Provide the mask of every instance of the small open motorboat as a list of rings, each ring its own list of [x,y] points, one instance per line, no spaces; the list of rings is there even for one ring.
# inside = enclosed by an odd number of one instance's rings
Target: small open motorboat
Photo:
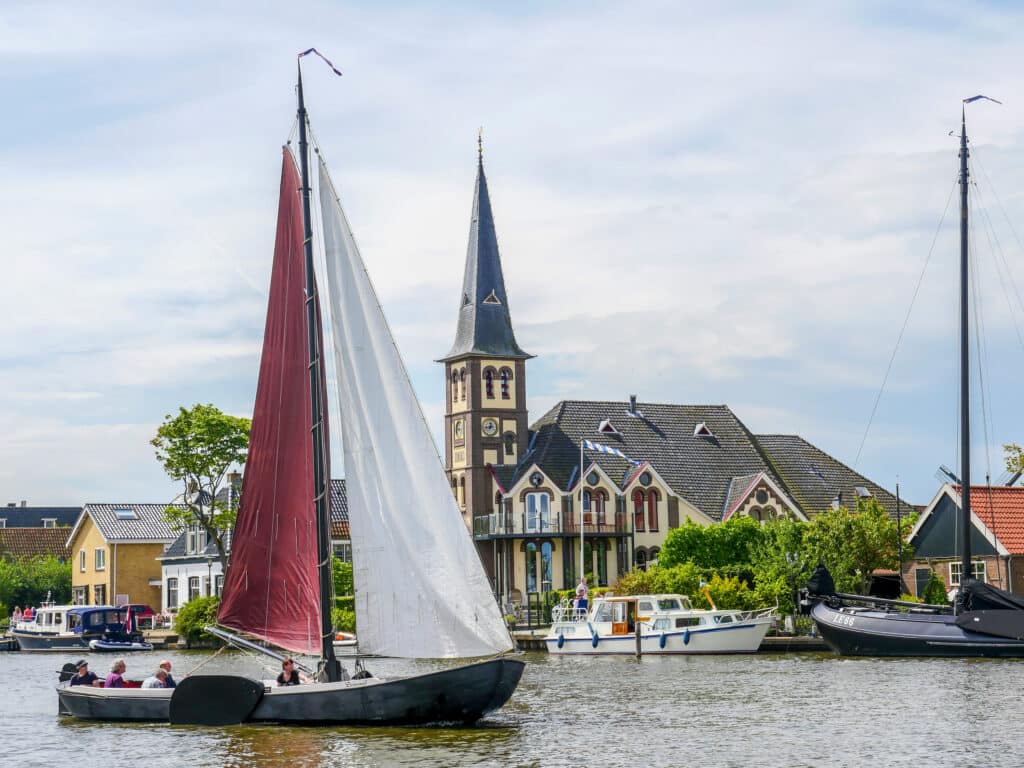
[[[130,640],[123,641],[103,639],[94,639],[88,642],[89,649],[95,652],[110,652],[117,653],[121,652],[152,651],[154,646],[150,643],[138,640],[134,641]]]
[[[567,602],[553,609],[552,626],[545,640],[550,654],[637,654],[637,629],[640,633],[640,654],[702,654],[755,653],[776,618],[776,607],[753,611],[731,610],[706,610],[693,608],[687,596],[670,594],[596,598],[590,612],[571,608]]]

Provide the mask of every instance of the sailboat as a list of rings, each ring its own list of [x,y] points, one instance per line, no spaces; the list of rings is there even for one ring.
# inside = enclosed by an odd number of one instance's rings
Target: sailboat
[[[831,574],[820,564],[808,584],[808,591],[817,601],[810,612],[822,637],[832,650],[840,655],[946,657],[1024,657],[1024,599],[972,578],[963,577],[954,607],[922,605],[917,603],[836,593]],[[970,431],[968,303],[969,297],[968,199],[969,157],[965,115],[967,103],[990,98],[980,95],[964,100],[959,150],[960,222],[960,450],[961,460],[960,511],[961,574],[971,574]]]
[[[319,191],[350,515],[360,653],[417,659],[488,658],[409,677],[381,679],[360,668],[351,675],[335,655],[330,610],[332,599],[328,497],[330,461],[320,296],[314,270],[307,122],[300,65],[298,80],[298,166],[288,146],[283,151],[277,230],[264,341],[245,477],[217,625],[207,630],[233,644],[281,660],[289,652],[320,658],[315,668],[303,666],[312,682],[279,687],[252,678],[229,675],[187,676],[174,690],[67,687],[58,690],[61,711],[83,718],[103,720],[161,720],[176,723],[218,725],[244,722],[358,724],[471,723],[506,704],[521,678],[525,662],[511,656],[513,642],[442,470],[440,458],[321,155],[319,165]]]

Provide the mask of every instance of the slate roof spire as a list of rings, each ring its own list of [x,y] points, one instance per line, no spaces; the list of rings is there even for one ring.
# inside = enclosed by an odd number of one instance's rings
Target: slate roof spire
[[[439,362],[471,355],[526,359],[533,357],[520,348],[515,339],[508,305],[493,216],[482,158],[482,136],[478,135],[478,167],[462,291],[460,295],[457,331],[453,347]]]

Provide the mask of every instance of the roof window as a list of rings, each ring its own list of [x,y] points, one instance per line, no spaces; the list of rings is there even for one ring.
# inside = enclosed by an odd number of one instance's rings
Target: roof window
[[[871,491],[864,486],[858,486],[854,486],[854,490],[857,496],[858,497],[864,499],[873,497]]]
[[[114,511],[115,517],[119,520],[136,520],[138,517],[134,509],[130,508],[115,508]]]
[[[609,419],[603,419],[600,423],[597,429],[598,433],[609,434],[621,434],[611,423]]]
[[[500,305],[501,303],[500,299],[496,295],[495,291],[493,289],[490,293],[483,301],[484,304],[489,304]]]
[[[715,436],[707,426],[705,422],[700,422],[695,425],[693,433],[694,437],[701,437],[714,438]]]

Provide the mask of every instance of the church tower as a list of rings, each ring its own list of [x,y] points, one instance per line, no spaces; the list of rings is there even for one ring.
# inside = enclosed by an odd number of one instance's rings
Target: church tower
[[[473,531],[474,518],[495,512],[497,490],[487,466],[516,465],[527,446],[528,434],[525,376],[527,359],[533,357],[520,348],[514,336],[480,145],[478,151],[478,166],[462,292],[459,298],[458,321],[454,344],[449,352],[437,362],[444,363],[446,388],[445,441],[446,471],[468,527]],[[490,546],[480,549],[486,569],[493,574],[491,550]]]

